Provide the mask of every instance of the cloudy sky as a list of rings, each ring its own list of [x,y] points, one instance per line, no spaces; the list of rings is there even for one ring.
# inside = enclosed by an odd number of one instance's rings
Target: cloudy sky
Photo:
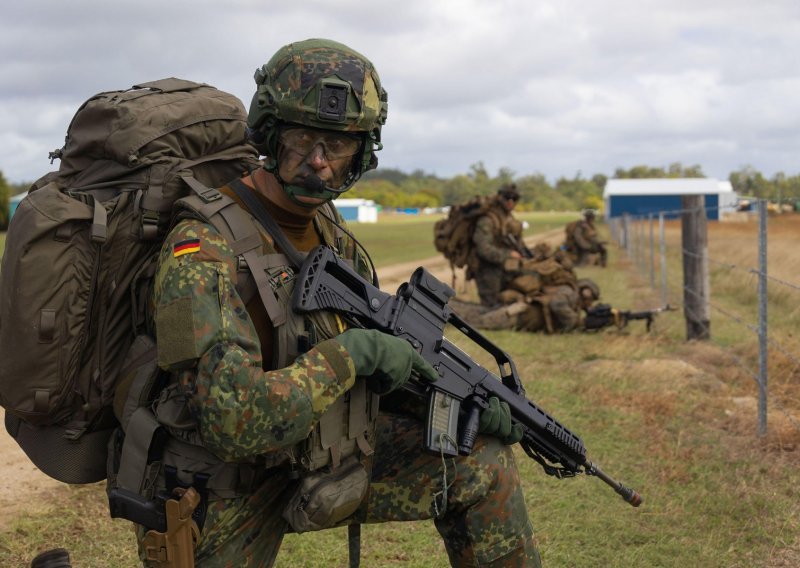
[[[449,176],[470,171],[470,166],[482,161],[491,174],[506,167],[519,176],[540,173],[550,179],[605,173],[635,165],[666,166],[674,162],[701,166],[708,176],[726,178],[730,172],[749,164],[767,175],[800,173],[800,4],[797,0],[457,0],[135,0],[27,0],[4,4],[0,29],[0,170],[10,182],[31,181],[50,169],[47,153],[63,144],[64,133],[76,108],[94,92],[126,88],[136,83],[172,76],[205,82],[233,93],[248,104],[254,87],[253,72],[284,44],[309,37],[326,37],[346,43],[372,59],[389,94],[389,114],[380,166]]]

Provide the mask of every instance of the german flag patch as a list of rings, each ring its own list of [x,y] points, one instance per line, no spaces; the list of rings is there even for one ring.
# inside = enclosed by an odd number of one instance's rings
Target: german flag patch
[[[200,251],[200,239],[189,239],[176,243],[173,247],[173,256],[176,258],[189,253],[195,253]]]

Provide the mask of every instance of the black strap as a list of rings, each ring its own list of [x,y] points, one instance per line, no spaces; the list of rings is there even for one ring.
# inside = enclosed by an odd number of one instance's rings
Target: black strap
[[[348,525],[348,542],[349,564],[349,568],[359,568],[360,564],[360,549],[361,525],[358,523]]]
[[[301,267],[305,258],[291,243],[250,187],[243,183],[239,178],[229,184],[238,197],[242,200],[253,215],[261,224],[295,268]]]

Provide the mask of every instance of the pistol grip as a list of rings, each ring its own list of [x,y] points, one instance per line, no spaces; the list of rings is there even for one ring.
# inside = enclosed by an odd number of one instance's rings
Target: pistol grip
[[[470,405],[462,436],[459,445],[459,453],[462,455],[469,455],[472,451],[476,439],[478,434],[481,409],[481,407],[477,404]]]

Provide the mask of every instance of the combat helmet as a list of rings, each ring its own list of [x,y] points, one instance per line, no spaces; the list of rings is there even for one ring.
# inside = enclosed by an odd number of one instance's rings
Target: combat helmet
[[[381,149],[381,129],[387,118],[387,94],[372,63],[365,56],[342,44],[328,39],[310,39],[291,43],[278,50],[272,58],[255,72],[254,78],[257,86],[248,114],[248,138],[265,158],[264,168],[276,173],[280,129],[285,126],[292,125],[357,134],[362,142],[351,169],[337,195],[352,186],[363,173],[377,166],[376,151]]]
[[[497,191],[497,195],[501,198],[506,199],[510,199],[519,200],[521,195],[515,183],[506,183],[501,186]]]
[[[593,280],[586,278],[576,280],[576,284],[581,297],[582,301],[589,305],[600,298],[600,291],[598,286]]]

